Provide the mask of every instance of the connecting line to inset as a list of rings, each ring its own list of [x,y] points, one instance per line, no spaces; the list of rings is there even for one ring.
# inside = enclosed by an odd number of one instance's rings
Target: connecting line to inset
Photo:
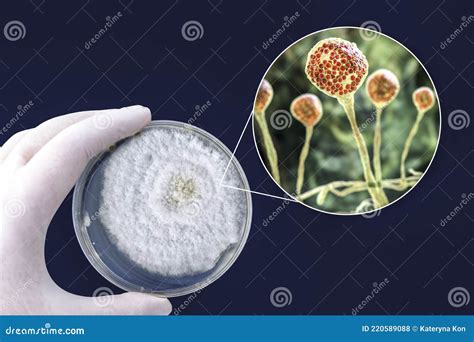
[[[248,118],[240,136],[236,145],[234,149],[231,157],[227,165],[223,175],[220,182],[220,185],[222,185],[224,179],[227,173],[229,167],[233,160],[237,149],[241,141],[249,123],[251,118],[252,118],[253,112],[251,112]]]
[[[299,202],[289,197],[285,197],[273,195],[256,191],[241,188],[223,184],[224,179],[231,164],[233,160],[238,147],[239,147],[241,141],[246,130],[253,115],[253,112],[251,112],[248,118],[240,136],[234,149],[232,153],[232,155],[226,167],[223,175],[220,181],[220,186],[233,189],[251,193],[254,194],[280,199],[293,202]]]
[[[283,197],[269,194],[255,191],[241,188],[231,186],[223,184],[220,185],[227,188],[229,188],[242,191],[247,192],[254,194],[280,199],[293,202],[299,202],[289,197]]]

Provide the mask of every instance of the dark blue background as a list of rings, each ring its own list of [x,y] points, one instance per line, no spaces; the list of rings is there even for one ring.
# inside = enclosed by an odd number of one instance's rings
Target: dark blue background
[[[238,261],[222,278],[204,290],[183,310],[183,314],[348,314],[372,291],[373,283],[388,278],[390,282],[361,313],[370,314],[473,314],[472,303],[460,308],[451,308],[446,297],[450,289],[459,285],[473,292],[473,212],[471,203],[443,228],[439,222],[461,201],[461,195],[473,192],[472,126],[456,131],[447,126],[448,114],[457,108],[473,113],[473,23],[443,51],[439,46],[461,23],[461,17],[473,14],[473,1],[314,1],[202,1],[44,1],[2,1],[1,26],[14,19],[24,22],[28,33],[22,41],[10,42],[0,35],[0,126],[5,125],[15,113],[17,106],[32,100],[35,106],[1,138],[0,143],[17,131],[34,126],[49,118],[72,111],[123,106],[138,103],[151,107],[154,118],[187,121],[193,114],[195,106],[211,101],[212,106],[193,123],[220,138],[232,150],[247,120],[258,84],[273,59],[292,42],[309,33],[332,26],[359,26],[370,19],[379,22],[382,32],[403,43],[421,60],[432,77],[440,97],[443,123],[440,145],[431,168],[413,191],[373,219],[326,215],[292,203],[267,227],[263,222],[283,201],[255,195],[252,235]],[[46,257],[51,275],[60,286],[73,293],[89,295],[100,286],[108,286],[119,292],[93,269],[84,256],[75,237],[71,219],[71,199],[70,195],[57,213],[47,235]],[[253,190],[282,195],[264,170],[256,153],[251,130],[247,130],[236,154],[246,172]],[[203,38],[192,42],[183,40],[181,26],[189,20],[198,20],[204,28]],[[292,292],[292,304],[282,308],[273,307],[269,298],[272,290],[282,285]],[[85,50],[84,45],[118,10],[124,15],[91,49]],[[261,45],[297,10],[300,14],[298,20],[266,50]],[[175,306],[182,304],[188,297],[172,299]]]

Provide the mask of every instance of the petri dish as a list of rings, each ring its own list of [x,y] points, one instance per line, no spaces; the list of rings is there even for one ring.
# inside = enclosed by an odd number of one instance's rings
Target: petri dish
[[[180,122],[159,120],[153,121],[140,132],[119,142],[90,161],[77,183],[73,195],[73,223],[78,240],[85,255],[94,268],[111,283],[127,291],[144,292],[164,297],[174,297],[188,294],[203,288],[216,280],[226,272],[235,261],[245,245],[251,225],[252,205],[248,182],[243,169],[226,146],[215,137],[200,128]]]

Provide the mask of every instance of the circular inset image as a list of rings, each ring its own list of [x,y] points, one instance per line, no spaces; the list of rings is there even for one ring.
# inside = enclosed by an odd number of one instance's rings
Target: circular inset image
[[[252,206],[247,179],[242,169],[229,150],[217,139],[205,131],[186,124],[168,121],[155,121],[138,134],[122,141],[90,162],[75,188],[73,202],[73,217],[76,234],[86,256],[99,273],[116,285],[126,290],[146,292],[168,297],[191,293],[213,282],[229,268],[240,253],[246,241],[250,227]]]
[[[253,128],[257,150],[265,167],[276,183],[293,198],[310,207],[324,212],[344,215],[363,214],[381,209],[402,197],[419,182],[431,163],[437,149],[440,133],[440,109],[437,93],[430,77],[423,65],[408,49],[393,39],[379,32],[353,27],[340,27],[316,32],[298,40],[279,55],[267,71],[258,89],[254,103]]]

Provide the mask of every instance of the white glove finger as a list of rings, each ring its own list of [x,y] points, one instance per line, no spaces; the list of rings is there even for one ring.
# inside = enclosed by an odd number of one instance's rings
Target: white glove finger
[[[172,309],[171,303],[165,298],[160,298],[149,294],[128,292],[120,295],[109,295],[89,298],[89,297],[78,297],[78,305],[70,305],[75,302],[69,302],[69,310],[70,310],[69,314],[92,315],[169,315]]]
[[[12,159],[20,166],[25,164],[49,141],[66,128],[74,124],[103,111],[85,111],[59,116],[44,122],[29,131],[27,135],[10,151],[8,159]]]
[[[28,129],[16,133],[6,141],[2,147],[0,149],[0,163],[4,160],[5,160],[11,151],[16,145],[20,143],[24,136],[25,137],[31,130],[32,129]]]
[[[53,138],[42,148],[36,154],[21,170],[21,176],[23,184],[29,191],[28,198],[34,203],[42,203],[39,209],[44,209],[46,215],[51,217],[42,216],[45,220],[51,218],[54,213],[74,185],[90,159],[118,141],[139,131],[151,120],[151,114],[148,108],[140,106],[133,106],[115,110],[100,112],[94,116],[81,121],[63,130]]]
[[[17,293],[18,298],[10,298],[16,296],[5,296],[5,298],[0,297],[0,301],[3,305],[0,308],[0,314],[11,315],[21,314],[42,315],[169,315],[172,309],[172,306],[169,300],[152,295],[143,293],[130,292],[118,295],[109,295],[112,291],[107,288],[98,288],[99,292],[93,297],[88,297],[72,294],[59,287],[46,273],[43,280],[30,274],[26,278],[27,282],[19,281],[16,285],[27,284],[20,287],[23,291],[20,297]],[[37,288],[31,288],[34,284]]]

